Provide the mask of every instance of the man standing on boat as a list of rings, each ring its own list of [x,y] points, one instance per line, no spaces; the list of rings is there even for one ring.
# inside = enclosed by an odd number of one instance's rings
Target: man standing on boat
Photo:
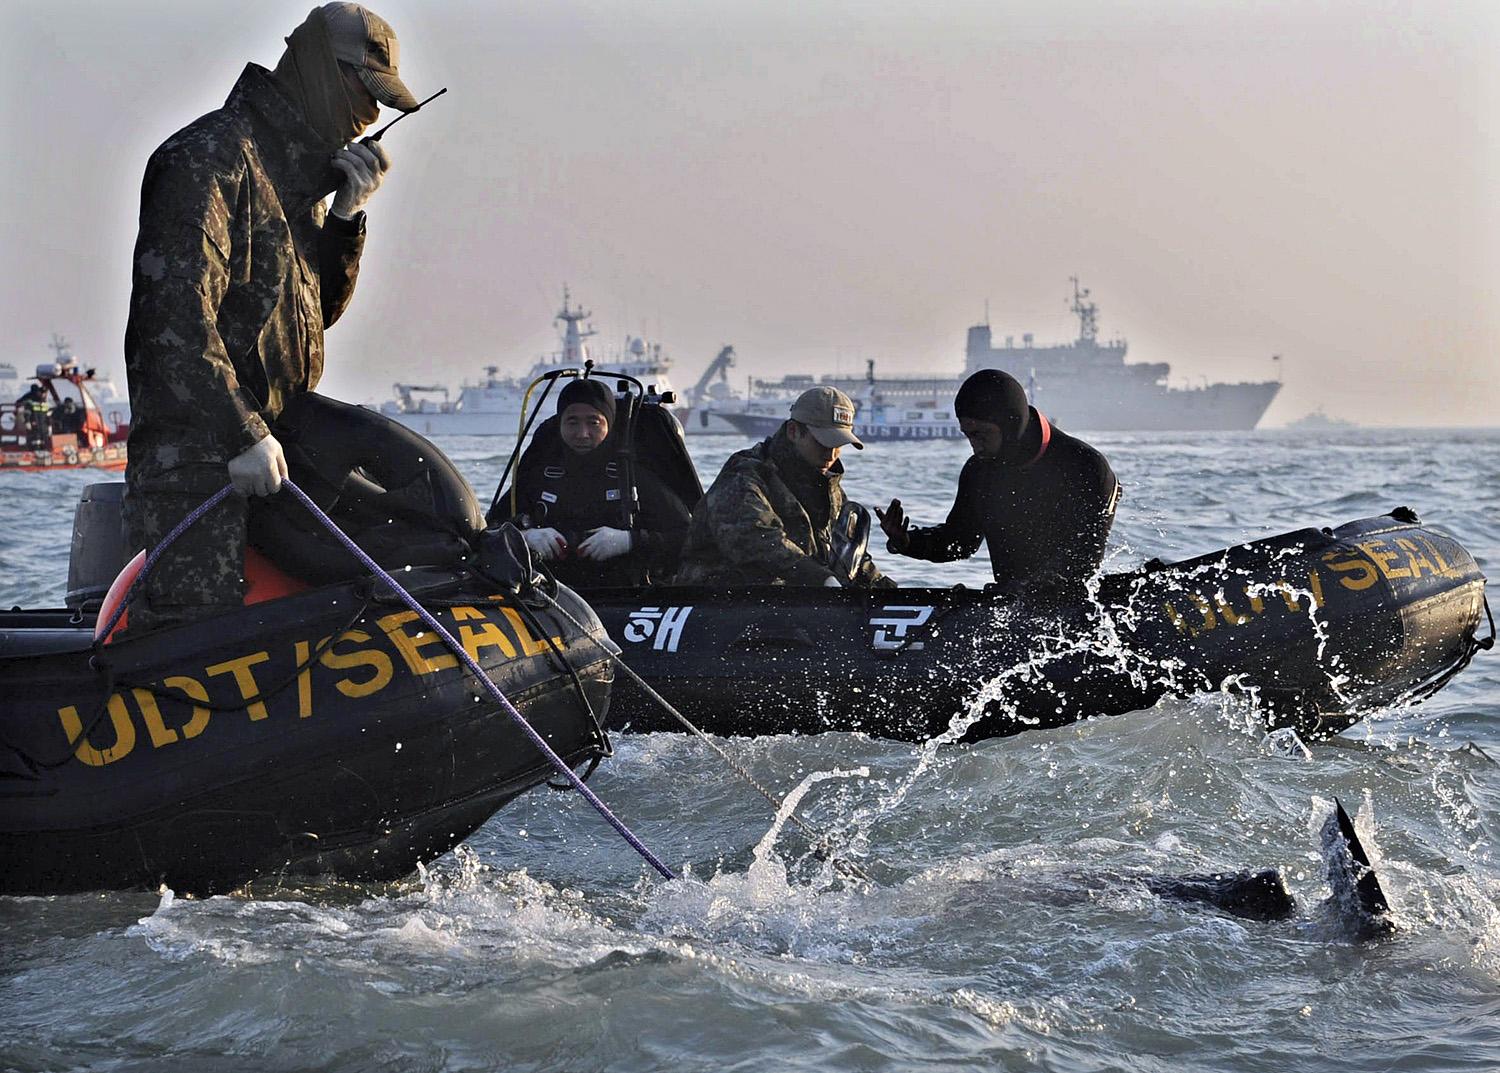
[[[380,103],[406,113],[418,105],[398,76],[398,41],[387,22],[355,3],[329,3],[315,9],[292,33],[274,71],[249,63],[222,108],[197,119],[158,147],[146,166],[125,349],[132,410],[125,519],[132,548],[152,548],[201,501],[231,481],[237,491],[191,528],[163,555],[131,612],[132,630],[212,616],[242,604],[248,497],[276,493],[288,471],[284,452],[270,428],[287,401],[316,387],[324,364],[323,332],[345,311],[354,287],[366,229],[362,207],[380,185],[391,160],[379,141],[353,141],[378,118]]]
[[[25,393],[16,400],[16,405],[27,407],[48,405],[48,397],[45,389],[40,382],[32,382]]]
[[[894,587],[894,582],[883,576],[860,544],[849,554],[840,554],[851,546],[837,532],[847,501],[841,485],[844,468],[839,456],[843,447],[864,448],[853,431],[854,405],[845,394],[830,386],[807,389],[792,406],[790,416],[768,440],[732,455],[694,511],[676,584],[780,584],[812,586]]]
[[[36,450],[50,450],[51,422],[51,406],[49,395],[40,381],[31,383],[28,389],[16,402],[15,407],[28,435],[28,443]]]
[[[1007,590],[1063,600],[1083,599],[1087,580],[1100,568],[1119,496],[1119,484],[1105,457],[1093,447],[1055,427],[1027,401],[1023,386],[1006,372],[990,369],[977,371],[962,384],[955,399],[954,411],[974,453],[961,471],[954,505],[942,525],[914,529],[897,498],[879,515],[891,552],[934,562],[954,561],[974,555],[982,541],[988,544],[995,582]]]

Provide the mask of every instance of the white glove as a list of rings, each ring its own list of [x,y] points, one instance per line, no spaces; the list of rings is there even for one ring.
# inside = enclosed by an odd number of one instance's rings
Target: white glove
[[[242,496],[268,496],[278,492],[282,481],[288,476],[288,468],[282,448],[274,436],[269,434],[256,444],[239,454],[228,463],[228,472],[235,491]]]
[[[629,531],[610,527],[600,527],[591,531],[589,535],[581,544],[578,550],[581,557],[596,561],[604,561],[618,557],[630,552],[632,544],[632,535]]]
[[[332,165],[345,176],[337,191],[330,210],[333,215],[348,220],[358,213],[381,184],[385,173],[390,167],[390,157],[382,143],[367,139],[351,144],[337,151],[332,158]]]
[[[546,527],[523,530],[523,537],[533,556],[544,561],[551,561],[559,558],[567,551],[567,542],[560,532],[553,528]]]
[[[823,583],[823,587],[843,587],[842,584],[836,576],[829,576]]]

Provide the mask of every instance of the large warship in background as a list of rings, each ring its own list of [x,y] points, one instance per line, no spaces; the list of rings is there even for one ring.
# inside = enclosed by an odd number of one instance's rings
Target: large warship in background
[[[1098,341],[1098,307],[1074,277],[1071,310],[1079,319],[1079,338],[1068,344],[1035,347],[1030,333],[995,347],[989,323],[969,328],[965,364],[962,374],[876,376],[869,361],[865,375],[788,375],[778,380],[750,379],[743,395],[729,385],[728,370],[735,362],[734,347],[725,345],[675,410],[687,431],[766,435],[781,423],[798,393],[818,384],[834,385],[855,400],[858,435],[878,440],[921,440],[962,436],[952,409],[953,396],[966,376],[985,367],[1005,370],[1023,381],[1035,406],[1069,431],[1127,430],[1248,430],[1254,428],[1282,386],[1279,380],[1170,387],[1168,363],[1127,363],[1125,340]],[[497,366],[487,366],[483,380],[462,384],[456,401],[444,385],[395,384],[395,397],[380,405],[380,411],[423,434],[514,435],[528,384],[548,370],[583,364],[594,329],[579,327],[591,314],[572,303],[565,288],[562,309],[554,320],[561,327],[561,349],[536,361],[526,377],[504,376]],[[671,360],[658,345],[627,336],[623,349],[600,363],[668,392]]]
[[[1032,334],[1022,334],[1019,347],[1009,335],[1002,346],[995,346],[989,323],[969,328],[963,376],[899,376],[893,377],[823,376],[817,383],[834,385],[856,399],[877,395],[890,412],[900,415],[907,406],[913,419],[909,430],[899,415],[893,420],[882,439],[923,439],[944,434],[937,427],[925,428],[937,417],[957,425],[948,408],[963,378],[983,368],[1007,370],[1024,383],[1034,405],[1063,428],[1080,431],[1193,430],[1253,430],[1282,386],[1279,380],[1171,387],[1169,363],[1127,363],[1127,343],[1121,337],[1101,343],[1098,337],[1098,307],[1074,277],[1071,310],[1079,319],[1079,337],[1069,344],[1034,346]],[[748,397],[721,400],[697,415],[706,428],[712,416],[749,431],[747,418],[783,413],[791,398],[814,383],[810,376],[800,375],[777,381],[754,380]]]
[[[1063,427],[1084,430],[1249,430],[1255,427],[1281,388],[1280,380],[1175,387],[1168,385],[1169,363],[1126,363],[1127,342],[1120,337],[1101,344],[1098,340],[1098,308],[1074,276],[1071,310],[1079,319],[1079,337],[1070,344],[1036,347],[1027,333],[1018,348],[1008,335],[1004,347],[994,347],[989,324],[970,327],[967,336],[965,376],[983,368],[1003,369],[1025,382],[1033,404]]]

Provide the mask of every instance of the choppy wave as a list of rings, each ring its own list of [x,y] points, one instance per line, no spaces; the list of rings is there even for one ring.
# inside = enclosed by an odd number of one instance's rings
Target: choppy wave
[[[846,734],[725,741],[738,760],[778,794],[802,793],[796,811],[873,880],[858,882],[684,734],[624,738],[592,785],[683,878],[658,881],[574,795],[535,791],[503,810],[459,851],[403,884],[301,887],[262,881],[232,897],[194,900],[161,894],[0,899],[0,1065],[7,1069],[296,1070],[1014,1069],[1143,1070],[1491,1069],[1500,1066],[1500,870],[1492,854],[1500,811],[1500,658],[1490,652],[1426,705],[1381,713],[1330,743],[1304,748],[1264,735],[1244,698],[1210,696],[972,746],[912,746]],[[1324,435],[1099,436],[1127,487],[1113,552],[1120,567],[1150,556],[1178,557],[1305,525],[1331,525],[1406,503],[1458,537],[1484,565],[1500,557],[1500,433],[1421,434],[1355,431]],[[61,594],[73,500],[88,477],[0,477],[0,600],[55,605]],[[1334,796],[1351,807],[1395,910],[1396,935],[1371,944],[1353,936],[1330,898],[1317,831]],[[1258,923],[1157,897],[1141,877],[1279,866],[1300,908],[1292,922]],[[942,516],[962,454],[959,445],[924,444],[851,459],[849,489],[868,503],[898,494],[920,521]],[[458,441],[455,454],[487,494],[505,458],[489,441]],[[981,582],[984,562],[938,567],[895,560],[890,571],[907,581]],[[705,471],[739,442],[714,436],[694,443]]]

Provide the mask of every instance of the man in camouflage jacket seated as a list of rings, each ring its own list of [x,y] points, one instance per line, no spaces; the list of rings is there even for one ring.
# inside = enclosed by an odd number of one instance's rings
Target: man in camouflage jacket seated
[[[893,587],[895,583],[881,574],[867,552],[847,572],[839,567],[840,548],[833,532],[847,501],[840,484],[844,470],[839,454],[844,445],[864,449],[853,431],[854,406],[847,396],[830,386],[806,390],[791,407],[791,417],[767,440],[731,456],[693,513],[676,584],[840,586]]]

